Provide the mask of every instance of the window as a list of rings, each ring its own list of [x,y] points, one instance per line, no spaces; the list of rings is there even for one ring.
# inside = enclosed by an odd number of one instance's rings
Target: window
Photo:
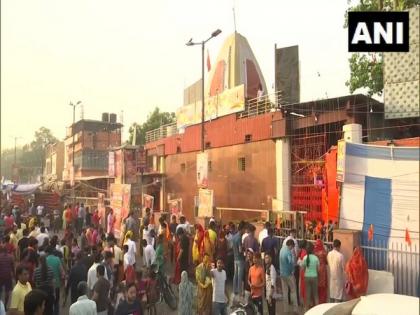
[[[211,147],[211,143],[210,142],[206,142],[205,144],[205,148],[208,149],[212,148]]]
[[[176,153],[181,153],[181,148],[182,147],[178,146],[177,147]]]
[[[181,163],[180,168],[181,166],[181,172],[184,173],[185,173],[186,169],[186,164],[185,163]]]
[[[242,157],[238,159],[238,170],[241,171],[245,171],[246,168],[245,157]]]
[[[212,170],[212,162],[210,161],[208,161],[208,172],[211,172]]]
[[[246,134],[245,137],[245,142],[249,142],[252,141],[252,135],[250,134]]]

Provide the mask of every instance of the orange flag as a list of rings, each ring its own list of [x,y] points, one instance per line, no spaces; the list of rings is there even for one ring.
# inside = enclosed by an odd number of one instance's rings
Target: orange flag
[[[408,228],[406,228],[405,235],[405,241],[409,244],[407,245],[411,246],[411,240]]]
[[[373,224],[371,224],[368,231],[368,240],[371,241],[373,240],[374,230]]]

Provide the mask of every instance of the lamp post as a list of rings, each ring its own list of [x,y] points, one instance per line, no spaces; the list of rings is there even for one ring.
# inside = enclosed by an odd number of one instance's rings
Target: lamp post
[[[75,148],[74,144],[75,136],[74,128],[75,122],[75,110],[77,106],[81,104],[81,101],[79,101],[75,104],[74,104],[71,102],[68,104],[73,107],[73,117],[72,130],[71,128],[72,134],[72,178],[73,184],[72,191],[73,199],[73,203],[75,203],[75,198],[74,183],[75,173],[74,160]]]
[[[204,112],[205,108],[205,102],[204,104],[205,99],[204,84],[204,61],[205,57],[204,56],[205,44],[211,39],[219,35],[222,31],[218,29],[213,32],[209,38],[200,42],[194,42],[193,43],[192,38],[185,44],[188,46],[201,45],[202,51],[202,100],[201,121],[201,150],[203,153],[205,148],[204,137],[204,122],[205,116]]]
[[[15,139],[14,140],[14,163],[12,169],[12,176],[15,183],[17,183],[17,174],[15,177],[15,173],[17,164],[17,141],[18,139],[22,139],[22,137],[15,136],[11,138]]]

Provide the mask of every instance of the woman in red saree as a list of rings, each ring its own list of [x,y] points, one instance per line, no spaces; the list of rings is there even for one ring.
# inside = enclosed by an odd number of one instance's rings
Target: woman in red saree
[[[177,258],[180,252],[180,242],[178,236],[176,236],[174,245],[175,251],[174,249],[175,255],[175,264],[174,275],[172,280],[173,284],[178,285],[180,284],[181,280],[181,268],[179,260]]]
[[[301,268],[300,267],[299,273],[300,271],[299,280],[299,285],[300,301],[302,301],[302,305],[305,300],[305,295],[306,297],[305,290],[305,269]],[[301,261],[303,261],[303,259],[307,254],[306,248],[307,244],[307,242],[306,240],[302,240],[300,244],[300,253],[298,259],[298,263]]]
[[[347,263],[345,270],[347,277],[348,282],[346,285],[346,289],[347,293],[352,299],[357,298],[367,293],[368,281],[368,267],[363,255],[362,251],[360,247],[356,247],[354,250],[353,255]]]
[[[323,242],[319,239],[315,242],[314,253],[318,258],[319,260],[318,284],[318,289],[319,303],[326,303],[327,301],[327,290],[328,286],[327,269],[327,253],[324,247],[324,246]]]

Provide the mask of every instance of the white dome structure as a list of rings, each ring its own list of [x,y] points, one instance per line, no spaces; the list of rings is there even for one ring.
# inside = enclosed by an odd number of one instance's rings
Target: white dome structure
[[[212,68],[207,81],[206,92],[206,96],[213,96],[219,94],[225,90],[244,84],[245,88],[245,98],[256,98],[258,89],[261,89],[265,95],[267,91],[265,81],[258,63],[246,38],[237,32],[235,32],[226,39]]]

